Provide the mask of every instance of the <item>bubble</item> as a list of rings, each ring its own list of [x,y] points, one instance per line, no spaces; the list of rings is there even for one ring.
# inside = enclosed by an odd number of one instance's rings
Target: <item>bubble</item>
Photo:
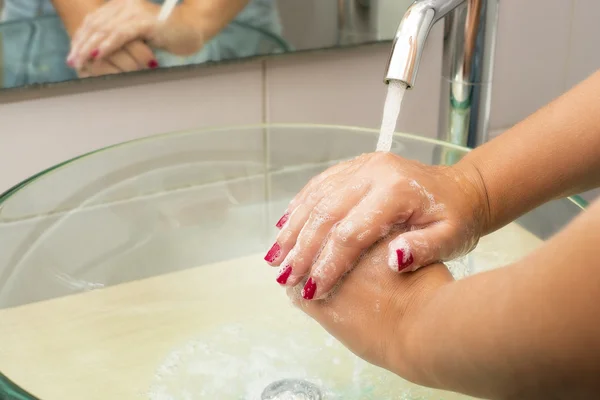
[[[357,235],[357,239],[358,241],[362,241],[366,239],[371,233],[371,230],[369,229],[366,230]]]
[[[342,242],[346,242],[351,235],[352,235],[354,226],[354,222],[351,220],[346,220],[344,221],[338,225],[337,230],[338,236]]]

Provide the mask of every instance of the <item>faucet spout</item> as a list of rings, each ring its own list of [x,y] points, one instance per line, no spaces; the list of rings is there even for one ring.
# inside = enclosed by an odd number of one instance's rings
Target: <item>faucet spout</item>
[[[387,66],[384,80],[386,84],[393,80],[402,81],[409,88],[413,87],[416,80],[418,68],[427,38],[434,24],[447,15],[458,6],[466,2],[468,0],[417,0],[409,7],[401,21],[394,38],[390,55]]]
[[[462,146],[476,147],[488,140],[488,124],[491,99],[491,85],[499,0],[415,0],[403,16],[394,38],[384,78],[386,84],[393,80],[402,81],[409,89],[415,85],[419,65],[428,35],[437,21],[444,20],[444,34],[438,139]]]

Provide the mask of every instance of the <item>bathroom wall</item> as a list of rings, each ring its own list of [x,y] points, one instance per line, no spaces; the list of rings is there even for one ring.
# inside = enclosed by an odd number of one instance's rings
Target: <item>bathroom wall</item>
[[[324,123],[378,127],[385,91],[381,81],[389,46],[385,44],[353,49],[302,54],[168,75],[159,74],[138,78],[117,79],[106,89],[106,82],[46,90],[27,100],[14,101],[20,94],[0,92],[0,191],[41,170],[63,160],[100,147],[152,134],[215,125],[256,123],[264,121]],[[600,52],[595,50],[600,28],[596,18],[600,13],[600,3],[596,0],[505,0],[500,2],[500,17],[495,68],[491,130],[498,134],[583,79],[600,66]],[[439,25],[434,29],[426,51],[417,86],[406,98],[398,129],[430,136],[436,135],[442,31]],[[80,86],[91,90],[82,92]]]

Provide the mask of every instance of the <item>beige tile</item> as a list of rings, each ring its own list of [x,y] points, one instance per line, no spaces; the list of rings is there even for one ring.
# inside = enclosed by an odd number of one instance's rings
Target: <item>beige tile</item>
[[[570,50],[567,74],[567,89],[583,80],[592,73],[600,68],[600,53],[598,50],[598,39],[600,36],[600,25],[598,21],[600,17],[600,3],[596,0],[574,0],[574,4],[572,26],[572,30],[570,38]]]
[[[382,83],[383,75],[391,44],[386,43],[377,45],[322,53],[304,54],[267,61],[268,120],[272,122],[292,122],[334,124],[378,128],[381,122],[382,110],[387,87]],[[439,104],[439,89],[441,72],[442,36],[442,26],[438,25],[432,32],[420,68],[419,78],[416,87],[406,95],[401,116],[399,120],[398,130],[429,135],[434,135],[437,129],[437,119]]]
[[[490,140],[493,139],[498,136],[505,132],[505,131],[509,129],[510,128],[501,128],[499,129],[495,129],[490,131],[489,136]]]
[[[0,192],[43,169],[78,155],[106,146],[150,135],[217,125],[253,124],[262,122],[262,63],[255,63],[227,66],[218,72],[178,80],[103,90],[10,103],[0,105]]]
[[[500,1],[500,11],[493,83],[492,104],[490,126],[492,130],[513,125],[561,94],[565,89],[566,63],[568,52],[571,12],[571,0],[535,0],[521,1],[513,0],[511,1]]]

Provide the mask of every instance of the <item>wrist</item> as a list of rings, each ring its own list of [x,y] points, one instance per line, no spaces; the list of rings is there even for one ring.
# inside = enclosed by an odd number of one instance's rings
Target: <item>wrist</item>
[[[455,165],[449,168],[464,182],[465,190],[471,194],[474,216],[477,221],[478,230],[477,235],[480,237],[492,232],[494,224],[489,194],[485,180],[480,170],[476,164],[467,159],[463,159]]]
[[[218,30],[213,33],[213,21],[206,18],[193,2],[185,2],[176,6],[172,13],[167,20],[158,23],[154,42],[160,47],[174,54],[183,56],[195,54],[202,49],[206,42],[216,34]]]

